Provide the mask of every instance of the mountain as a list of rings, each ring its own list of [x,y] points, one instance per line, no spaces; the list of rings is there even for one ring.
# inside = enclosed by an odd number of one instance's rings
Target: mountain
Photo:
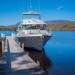
[[[66,20],[54,20],[50,21],[46,21],[47,25],[48,24],[46,28],[49,30],[62,31],[75,31],[75,21],[71,21],[73,22]],[[18,26],[18,25],[22,24],[19,22],[14,25],[6,26],[0,26],[0,30],[7,30],[12,31],[16,31]]]
[[[49,30],[62,31],[75,31],[75,21],[73,21],[68,23],[62,24],[53,24],[47,25],[47,29]]]
[[[72,22],[68,20],[49,20],[45,22],[48,24],[46,25],[57,24],[62,24]]]
[[[9,28],[18,26],[22,23],[20,22],[19,22],[14,25],[9,25],[6,27],[10,27]]]
[[[22,23],[20,22],[16,23],[15,25],[11,25],[5,26],[0,25],[0,30],[12,31],[16,31],[18,26]]]
[[[5,31],[3,30],[8,31],[16,31],[17,27],[16,25],[4,26],[1,25],[0,27],[0,31]]]

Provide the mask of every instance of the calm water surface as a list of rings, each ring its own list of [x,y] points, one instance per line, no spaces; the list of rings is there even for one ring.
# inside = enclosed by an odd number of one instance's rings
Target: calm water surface
[[[13,33],[16,34],[16,32],[14,31],[0,31],[0,36],[1,38],[1,33],[6,34],[4,35],[9,36]]]
[[[53,35],[51,39],[49,40],[45,46],[45,51],[48,56],[52,62],[52,70],[49,71],[50,75],[75,75],[75,32],[65,31],[53,31]]]
[[[45,48],[45,51],[49,58],[52,63],[52,69],[48,71],[49,73],[49,75],[75,75],[75,32],[65,31],[53,31],[53,33],[52,31],[53,35],[49,41],[47,43],[44,48]],[[9,36],[13,33],[17,34],[15,33],[17,32],[11,31],[0,31],[0,34],[3,33],[7,35],[8,36]]]

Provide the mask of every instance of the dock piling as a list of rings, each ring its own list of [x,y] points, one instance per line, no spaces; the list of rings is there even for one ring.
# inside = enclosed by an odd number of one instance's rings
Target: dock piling
[[[20,47],[20,42],[18,44]]]
[[[0,44],[0,57],[1,57],[5,49],[6,39],[6,38],[5,34],[1,33]]]
[[[24,51],[24,43],[22,43],[22,48]]]

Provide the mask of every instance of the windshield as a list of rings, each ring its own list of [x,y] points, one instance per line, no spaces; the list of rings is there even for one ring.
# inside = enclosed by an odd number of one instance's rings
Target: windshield
[[[22,29],[39,29],[44,30],[46,27],[46,25],[24,25],[23,24]]]

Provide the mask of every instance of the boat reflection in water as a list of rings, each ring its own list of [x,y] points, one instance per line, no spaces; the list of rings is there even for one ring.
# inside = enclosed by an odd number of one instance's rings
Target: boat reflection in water
[[[45,50],[41,51],[42,52],[28,48],[25,48],[25,50],[30,57],[41,67],[44,71],[46,71],[50,69],[51,69],[52,65],[52,63],[50,59],[48,57],[45,52]]]

